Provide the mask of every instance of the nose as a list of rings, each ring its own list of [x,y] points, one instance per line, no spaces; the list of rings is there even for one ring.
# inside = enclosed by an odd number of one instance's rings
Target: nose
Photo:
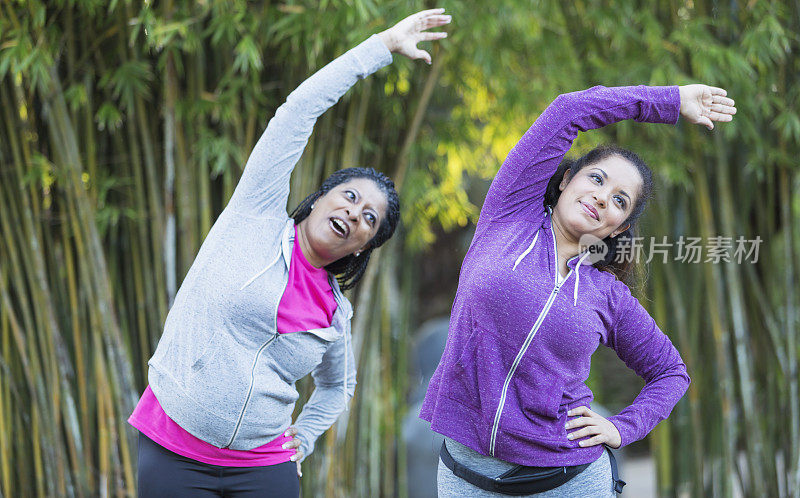
[[[606,204],[606,199],[604,198],[608,195],[607,194],[601,193],[594,193],[593,196],[598,206],[602,208],[605,208]]]
[[[363,208],[360,203],[346,208],[346,212],[348,216],[351,220],[356,221],[359,219],[361,212]]]

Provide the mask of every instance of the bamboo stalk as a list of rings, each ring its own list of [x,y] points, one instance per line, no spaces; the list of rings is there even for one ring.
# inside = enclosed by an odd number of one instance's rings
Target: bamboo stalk
[[[752,371],[751,358],[749,354],[750,346],[747,340],[746,321],[741,282],[736,262],[732,260],[725,265],[729,302],[736,364],[739,377],[738,387],[740,391],[741,407],[744,420],[744,439],[749,466],[749,478],[744,490],[747,495],[764,496],[766,492],[763,486],[763,480],[757,477],[764,475],[764,469],[761,463],[766,456],[762,445],[763,437],[757,417]],[[735,229],[731,188],[727,171],[727,160],[720,134],[715,135],[717,176],[719,188],[722,227],[726,235],[733,236]]]
[[[3,366],[3,380],[0,384],[0,496],[14,496],[11,477],[12,473],[11,466],[13,452],[12,441],[8,436],[13,425],[10,415],[14,412],[10,395],[11,387],[11,377],[10,372],[12,363],[11,350],[11,329],[7,310],[4,304],[0,306],[0,350],[2,354]],[[4,280],[0,285],[0,289],[5,289],[7,284]],[[6,276],[0,269],[0,279],[5,280]]]
[[[717,475],[714,481],[720,488],[714,492],[722,496],[729,496],[732,492],[733,484],[732,479],[735,474],[735,443],[736,435],[732,429],[736,427],[733,416],[734,403],[733,396],[733,382],[728,357],[730,346],[722,315],[717,310],[724,310],[722,291],[723,287],[720,272],[712,265],[704,262],[703,270],[706,281],[707,301],[712,334],[715,346],[717,373],[720,377],[719,381],[720,421],[716,432],[722,441],[720,448],[719,462],[715,466]],[[710,201],[711,197],[704,172],[697,169],[693,173],[696,192],[695,198],[700,216],[700,231],[705,240],[714,235],[712,212]]]

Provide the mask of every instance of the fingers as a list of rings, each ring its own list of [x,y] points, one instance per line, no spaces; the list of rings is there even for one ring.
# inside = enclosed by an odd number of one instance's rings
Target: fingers
[[[727,95],[727,91],[721,88],[708,86],[707,88],[708,88],[712,95],[716,95],[725,96]]]
[[[296,437],[298,433],[298,429],[295,427],[289,427],[284,433],[284,437],[291,437],[292,439],[282,444],[282,449],[298,449],[301,445],[301,441]],[[291,461],[298,461],[302,455],[302,451],[298,450],[290,458]]]
[[[712,104],[710,107],[711,112],[714,113],[724,114],[731,115],[736,114],[737,110],[736,108],[728,105],[718,104]]]
[[[294,455],[290,456],[290,461],[294,461],[298,463],[299,464],[304,454],[302,450],[297,450]]]
[[[424,17],[439,14],[441,14],[445,12],[445,8],[437,8],[433,9],[430,9],[421,11],[416,14],[418,16]]]
[[[715,104],[718,104],[724,106],[735,108],[735,103],[733,99],[728,98],[724,96],[713,96],[711,101]]]
[[[451,22],[452,17],[448,15],[443,15],[439,16],[433,16],[423,19],[421,23],[421,30],[424,30],[448,24]]]
[[[567,438],[570,440],[574,440],[584,438],[590,436],[594,436],[588,439],[584,439],[578,442],[579,446],[584,447],[591,446],[608,442],[610,440],[610,436],[605,432],[604,427],[598,424],[598,419],[588,419],[592,424],[567,434]]]
[[[424,59],[429,65],[433,62],[429,53],[416,47],[418,42],[440,40],[447,37],[447,33],[441,32],[427,32],[427,30],[451,23],[452,16],[444,14],[445,9],[440,8],[421,11],[404,19],[391,28],[379,34],[389,50],[393,53],[398,53],[412,59]]]
[[[602,428],[597,425],[590,425],[583,428],[572,432],[567,434],[568,439],[572,440],[582,438],[590,435],[594,435],[602,433]]]
[[[608,441],[608,437],[604,434],[599,434],[593,437],[579,442],[580,447],[584,447],[593,446],[605,443]]]
[[[581,406],[572,409],[568,411],[567,416],[574,416],[579,415],[592,416],[596,414],[586,406]]]
[[[414,54],[413,59],[421,59],[425,60],[428,65],[432,64],[432,60],[431,56],[427,51],[421,50],[418,49]]]
[[[567,416],[577,416],[579,417],[565,422],[565,429],[577,427],[583,427],[566,435],[569,440],[574,440],[591,436],[589,439],[584,439],[578,442],[579,446],[584,447],[602,444],[610,440],[610,436],[605,433],[605,429],[600,423],[606,419],[585,406],[581,406],[568,411]]]
[[[712,121],[728,122],[732,121],[733,117],[731,114],[714,112],[711,112],[708,117]]]
[[[565,428],[568,429],[572,428],[585,426],[592,423],[595,423],[595,419],[589,417],[583,416],[585,417],[580,417],[569,421],[565,424]]]
[[[299,461],[296,463],[297,467],[297,473],[298,477],[302,477],[301,464]]]
[[[421,33],[419,37],[420,41],[430,41],[442,39],[447,37],[447,32],[425,32]]]
[[[572,440],[599,433],[603,430],[598,424],[599,421],[595,413],[586,406],[581,406],[568,411],[568,416],[574,416],[578,415],[579,417],[566,422],[565,429],[569,429],[575,427],[583,427],[583,428],[567,434],[568,439]]]
[[[302,445],[301,444],[300,440],[295,438],[283,444],[282,447],[284,449],[289,449],[298,448]]]

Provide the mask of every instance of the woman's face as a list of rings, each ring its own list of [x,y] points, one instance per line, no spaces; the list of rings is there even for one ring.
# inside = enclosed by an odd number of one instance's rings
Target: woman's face
[[[375,235],[386,214],[388,205],[386,196],[375,182],[368,178],[356,178],[340,184],[315,201],[313,209],[307,218],[301,223],[307,243],[316,256],[328,264],[350,254],[365,251],[369,242]]]
[[[600,239],[605,239],[608,235],[616,236],[628,227],[622,223],[630,216],[643,184],[641,176],[634,165],[624,158],[617,156],[612,156],[580,169],[572,178],[568,170],[558,188],[562,191],[553,213],[557,218],[561,227],[569,232],[577,239],[586,234],[590,234]]]

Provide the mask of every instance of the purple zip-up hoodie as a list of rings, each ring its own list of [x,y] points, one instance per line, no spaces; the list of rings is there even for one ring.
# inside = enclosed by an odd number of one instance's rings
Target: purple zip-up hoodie
[[[509,154],[489,189],[471,245],[463,262],[451,316],[447,346],[430,383],[420,416],[431,423],[431,429],[484,454],[514,463],[533,466],[576,465],[595,461],[603,451],[602,445],[583,448],[566,438],[567,411],[578,406],[589,406],[594,397],[585,382],[589,375],[591,355],[601,343],[614,349],[619,357],[647,382],[632,404],[610,419],[619,431],[623,446],[644,437],[659,422],[668,416],[691,382],[677,350],[624,283],[590,265],[583,254],[569,259],[567,277],[559,281],[556,244],[549,211],[542,205],[546,186],[579,131],[594,129],[626,119],[654,123],[677,123],[680,104],[678,87],[640,87],[598,88],[561,95],[547,108]]]

